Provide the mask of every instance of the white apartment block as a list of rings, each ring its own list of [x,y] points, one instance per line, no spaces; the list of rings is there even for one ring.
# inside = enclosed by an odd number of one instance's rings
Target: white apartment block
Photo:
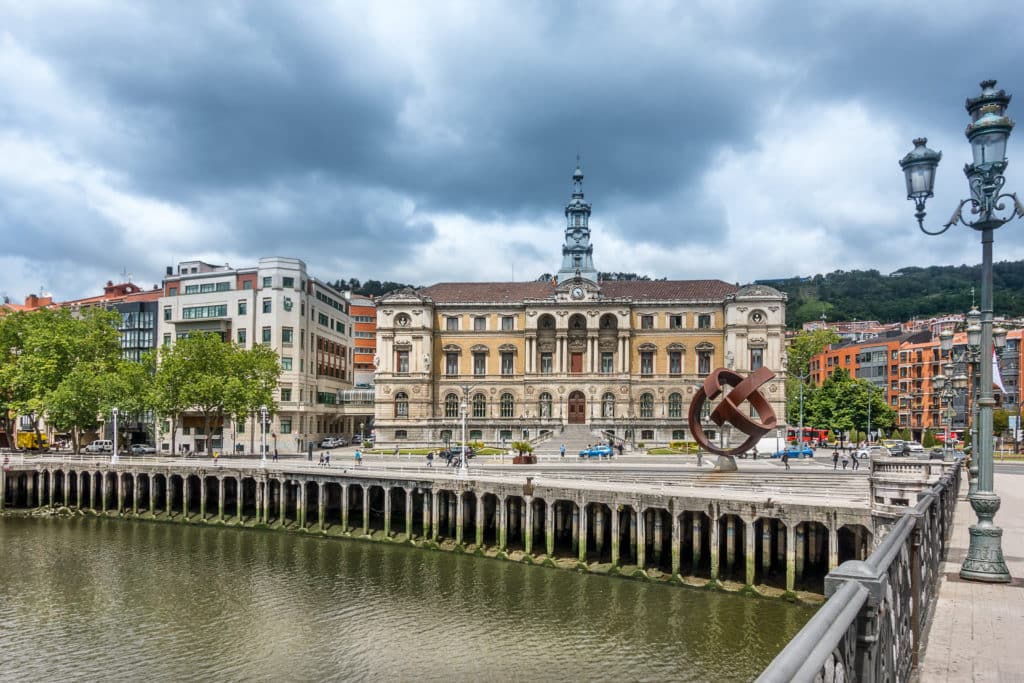
[[[268,344],[278,353],[282,370],[277,393],[278,408],[269,425],[268,448],[283,453],[306,451],[307,445],[326,436],[349,435],[358,431],[359,418],[345,414],[341,399],[344,391],[352,388],[353,368],[353,329],[345,296],[308,275],[305,263],[297,258],[261,257],[256,267],[234,268],[195,261],[180,262],[176,270],[168,268],[159,305],[158,339],[165,345],[197,331],[215,332],[247,349],[256,344]],[[241,423],[219,425],[206,436],[202,419],[189,414],[177,428],[176,442],[180,451],[205,452],[213,450],[255,452],[260,448],[259,416],[253,416]],[[159,452],[170,452],[171,434],[163,428],[157,439]]]

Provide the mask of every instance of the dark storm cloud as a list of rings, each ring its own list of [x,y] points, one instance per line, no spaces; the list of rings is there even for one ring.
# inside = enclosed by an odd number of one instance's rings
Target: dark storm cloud
[[[704,183],[730,149],[743,160],[772,136],[767,123],[815,126],[814,108],[854,100],[881,117],[878,140],[862,129],[863,144],[893,144],[892,125],[954,132],[965,123],[959,104],[982,77],[1016,78],[1021,52],[1012,15],[994,24],[983,13],[935,3],[893,9],[860,3],[688,3],[672,6],[560,3],[446,4],[155,3],[5,6],[0,47],[41,67],[0,97],[0,124],[9,138],[39,142],[75,169],[102,169],[102,181],[115,192],[180,209],[187,224],[216,226],[216,244],[196,244],[195,251],[248,259],[285,252],[346,276],[371,277],[417,267],[417,250],[440,236],[430,215],[458,215],[488,223],[556,221],[568,196],[575,153],[582,152],[588,200],[595,203],[594,225],[622,240],[667,246],[718,247],[739,236],[728,206],[751,189],[737,184],[734,199],[708,193]],[[132,224],[48,184],[28,189],[0,179],[8,205],[0,208],[0,230],[59,241],[46,256],[16,247],[21,259],[58,261],[81,254],[117,270],[133,253],[115,238]],[[845,239],[841,220],[826,226],[848,266],[872,265],[880,236],[907,218],[902,214],[874,226],[857,224]],[[500,247],[557,266],[558,253],[512,238]],[[189,257],[176,243],[141,258]],[[907,150],[893,148],[885,184],[900,183],[894,160]],[[966,57],[962,48],[970,36],[984,36]],[[458,279],[458,264],[434,266]],[[76,227],[69,239],[56,239],[69,224]],[[792,193],[814,191],[794,180]],[[754,215],[750,229],[773,219]],[[840,144],[851,131],[834,131]],[[830,154],[818,146],[806,155]]]

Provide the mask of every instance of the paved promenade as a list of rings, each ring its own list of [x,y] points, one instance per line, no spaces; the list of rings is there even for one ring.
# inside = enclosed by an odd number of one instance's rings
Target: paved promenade
[[[967,551],[969,540],[968,527],[976,518],[967,500],[959,501],[955,513],[953,538],[940,589],[935,616],[926,645],[926,652],[920,666],[920,680],[924,683],[952,681],[995,682],[1024,682],[1024,467],[1019,467],[1019,474],[996,473],[995,488],[1003,503],[995,522],[1003,528],[1003,552],[1014,582],[1010,584],[990,584],[962,581],[957,573]],[[961,497],[966,493],[967,482],[965,477]]]

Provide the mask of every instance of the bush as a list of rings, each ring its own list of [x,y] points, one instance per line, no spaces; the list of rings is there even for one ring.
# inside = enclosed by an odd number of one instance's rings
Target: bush
[[[637,448],[641,449],[645,448],[645,443],[643,442],[638,442],[636,445]]]
[[[535,450],[532,444],[527,441],[513,441],[511,444],[511,448],[521,455],[525,453],[531,453]]]
[[[927,449],[935,447],[937,443],[935,436],[931,430],[932,429],[926,429],[922,437],[922,446]]]

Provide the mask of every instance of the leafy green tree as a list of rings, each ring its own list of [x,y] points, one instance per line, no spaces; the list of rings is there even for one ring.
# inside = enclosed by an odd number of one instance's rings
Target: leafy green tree
[[[839,368],[805,399],[805,422],[820,428],[829,428],[856,433],[868,431],[868,407],[870,403],[870,423],[872,431],[890,429],[895,422],[896,414],[885,400],[884,393],[867,380],[851,378],[845,368]]]
[[[791,340],[787,353],[787,373],[786,388],[787,406],[786,411],[788,424],[798,424],[800,419],[799,414],[801,381],[798,376],[808,376],[811,358],[824,350],[828,345],[837,343],[841,340],[833,330],[817,330],[798,334]],[[831,426],[808,420],[806,406],[810,396],[814,391],[814,387],[805,380],[803,388],[805,408],[804,425],[825,428]]]
[[[239,422],[243,422],[265,405],[272,410],[274,406],[273,392],[276,387],[281,371],[277,354],[268,346],[258,345],[249,350],[235,348],[232,362],[233,370],[226,383],[225,412]],[[250,432],[250,448],[253,447],[254,432]]]
[[[927,449],[935,447],[937,443],[935,436],[931,429],[926,429],[922,437],[922,446]]]
[[[993,411],[993,435],[1000,435],[1009,430],[1009,418],[1011,414],[1009,411],[1002,409],[997,409]]]
[[[54,428],[71,433],[74,454],[79,454],[82,432],[96,429],[100,422],[103,401],[105,369],[91,363],[82,363],[75,366],[53,391],[49,392],[45,401],[47,419]]]

